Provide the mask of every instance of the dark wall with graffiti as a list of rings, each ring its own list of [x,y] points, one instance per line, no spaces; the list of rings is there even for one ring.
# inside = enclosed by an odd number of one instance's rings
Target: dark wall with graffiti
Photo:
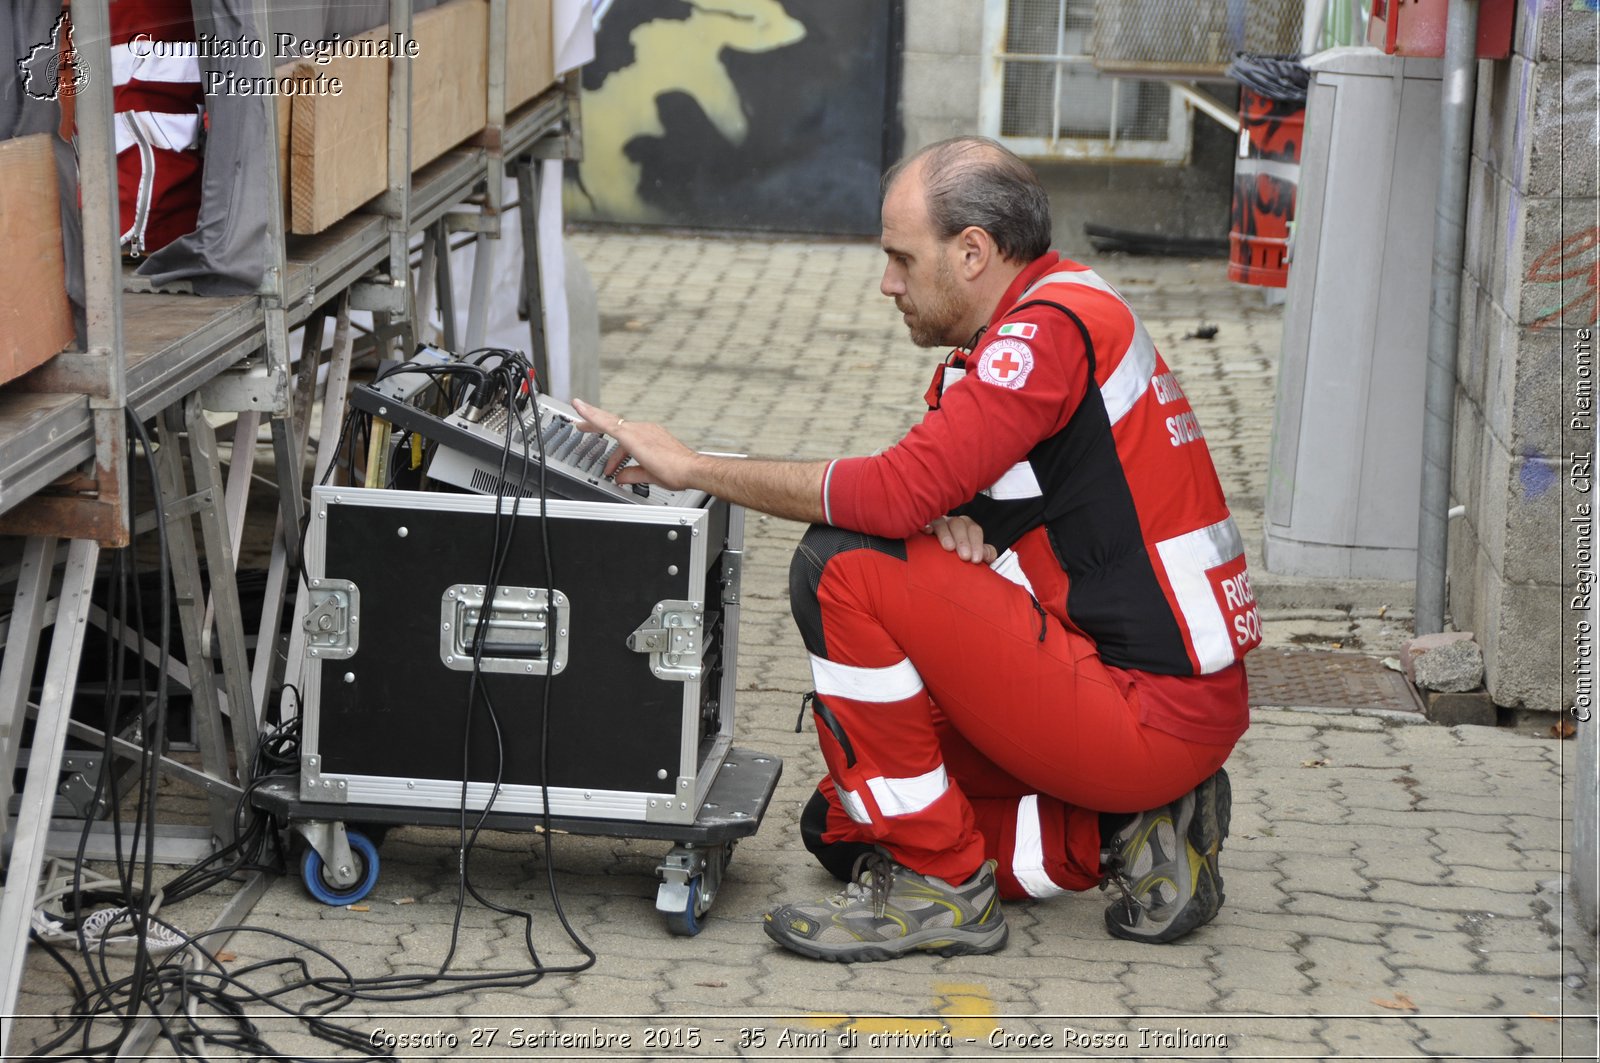
[[[616,0],[607,8],[597,35],[595,60],[583,69],[583,160],[568,167],[566,207],[573,219],[652,225],[874,235],[878,230],[878,184],[885,165],[899,154],[896,112],[900,43],[898,4],[892,0]]]

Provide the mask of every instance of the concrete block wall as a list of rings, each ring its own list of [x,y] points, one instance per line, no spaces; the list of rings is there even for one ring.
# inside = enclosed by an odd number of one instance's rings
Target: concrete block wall
[[[1518,4],[1513,56],[1479,65],[1462,304],[1452,493],[1467,515],[1451,525],[1449,606],[1456,626],[1477,632],[1486,656],[1488,690],[1497,704],[1557,712],[1565,708],[1576,688],[1568,666],[1569,639],[1582,615],[1569,607],[1575,546],[1570,518],[1576,504],[1600,492],[1580,493],[1572,475],[1572,455],[1590,451],[1589,437],[1570,428],[1584,345],[1591,351],[1597,306],[1594,265],[1600,230],[1596,230],[1596,15],[1559,0]]]
[[[906,155],[947,137],[976,133],[978,126],[983,16],[984,4],[967,0],[915,0],[904,5],[904,42],[902,52],[902,82],[900,114]]]

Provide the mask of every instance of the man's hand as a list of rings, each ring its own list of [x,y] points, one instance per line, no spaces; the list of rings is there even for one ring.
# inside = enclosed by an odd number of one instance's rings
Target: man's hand
[[[995,546],[985,543],[982,528],[970,518],[963,515],[951,517],[937,517],[924,528],[925,533],[935,535],[944,549],[955,552],[962,560],[985,564],[992,563],[998,556]]]
[[[618,446],[607,462],[603,472],[621,484],[654,483],[672,490],[680,490],[690,486],[691,466],[697,455],[661,425],[645,422],[633,422],[575,398],[572,405],[586,419],[578,425],[582,430],[602,432],[617,440]],[[638,465],[618,469],[630,456],[637,460]]]
[[[584,430],[604,432],[620,444],[607,462],[605,472],[621,484],[656,483],[673,490],[698,489],[735,504],[783,518],[809,523],[823,523],[822,489],[828,463],[735,458],[702,454],[690,449],[659,424],[631,421],[578,399],[572,405],[585,420],[579,424]],[[620,467],[631,456],[640,464]]]

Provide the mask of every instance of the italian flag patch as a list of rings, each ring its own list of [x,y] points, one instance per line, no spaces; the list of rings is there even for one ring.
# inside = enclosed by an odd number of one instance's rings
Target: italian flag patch
[[[1032,339],[1035,335],[1037,330],[1035,325],[1031,323],[1008,323],[1000,327],[996,334],[1000,336],[1012,336],[1024,339]]]

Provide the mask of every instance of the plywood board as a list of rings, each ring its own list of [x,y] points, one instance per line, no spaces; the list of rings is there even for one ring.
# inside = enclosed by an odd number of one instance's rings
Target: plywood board
[[[340,95],[306,95],[294,97],[290,125],[290,231],[310,235],[323,230],[387,188],[388,59],[349,57],[313,67],[301,62],[301,74],[315,73],[341,82]],[[487,122],[487,0],[454,0],[414,17],[412,33],[417,55],[412,61],[411,164],[413,171],[478,133]],[[357,39],[389,40],[388,26],[380,26]]]
[[[413,33],[418,53],[413,63],[411,168],[419,168],[483,129],[487,120],[487,48],[488,10],[486,0],[456,0],[414,16]]]
[[[323,75],[329,83],[338,78],[340,93],[309,94],[293,98],[290,136],[290,231],[301,235],[319,232],[387,189],[387,119],[389,60],[375,57],[338,57],[320,66],[301,62],[302,73]],[[356,39],[387,38],[387,27],[379,27]]]
[[[511,111],[535,97],[555,81],[551,0],[508,0],[506,49],[507,59],[506,110]]]
[[[42,133],[0,141],[0,249],[0,292],[6,293],[0,300],[0,383],[16,378],[53,357],[75,339],[72,316],[66,293],[58,185],[50,135]]]

